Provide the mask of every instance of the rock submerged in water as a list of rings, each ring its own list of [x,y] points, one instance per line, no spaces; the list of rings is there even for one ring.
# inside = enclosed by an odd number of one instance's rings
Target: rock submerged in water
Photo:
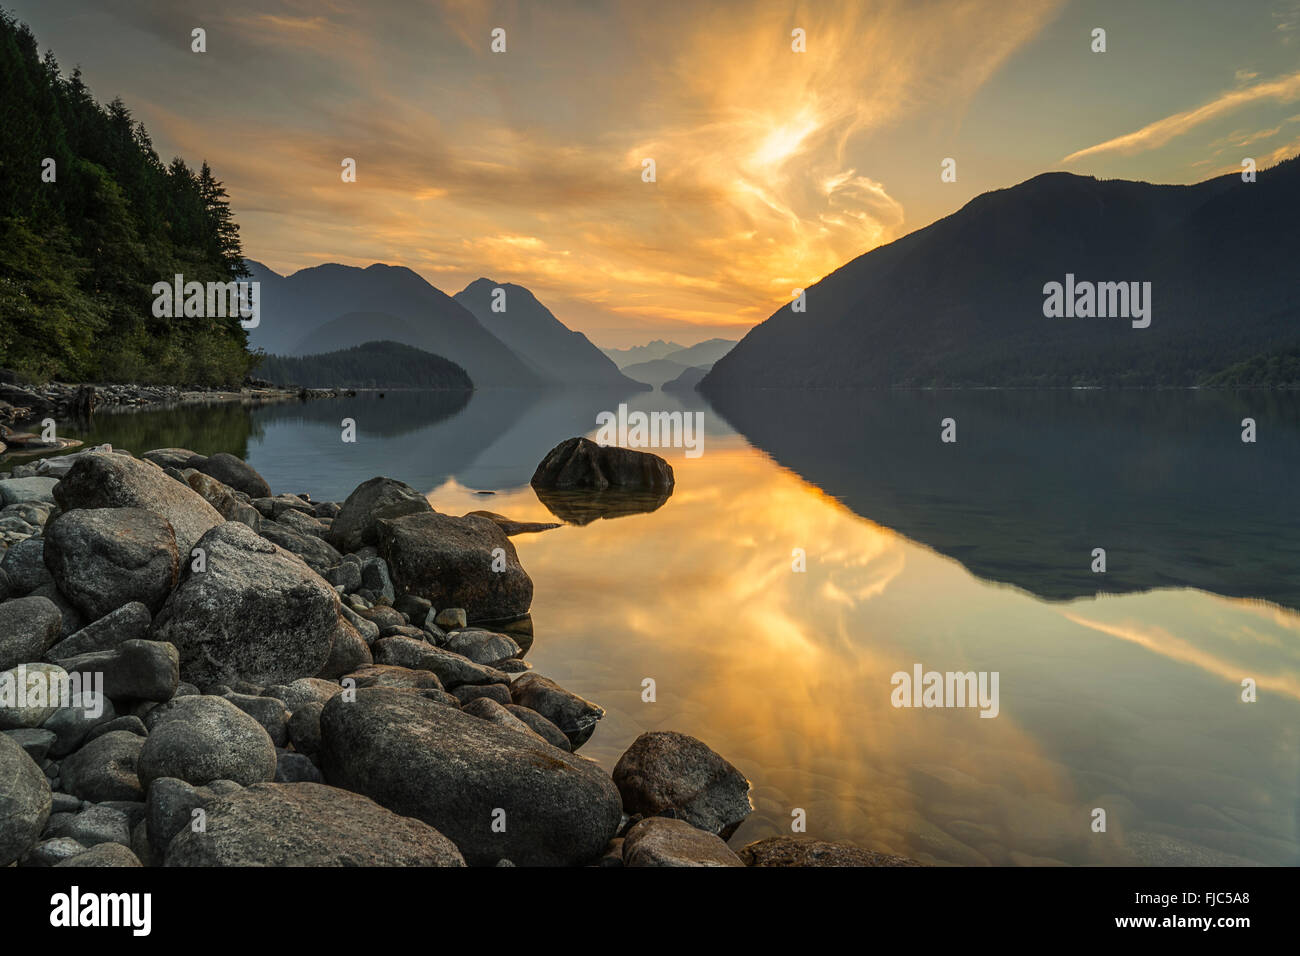
[[[180,653],[182,679],[200,686],[240,679],[262,684],[283,683],[317,675],[329,660],[334,642],[343,629],[337,593],[300,559],[263,538],[241,523],[227,522],[211,530],[196,544],[205,554],[206,570],[189,572],[168,599],[152,625],[153,639],[173,643]]]
[[[533,597],[533,583],[521,565],[514,545],[495,523],[484,517],[457,517],[430,512],[379,520],[379,554],[384,558],[396,588],[423,598],[437,608],[463,608],[470,623],[516,618],[528,612]]]
[[[627,812],[649,817],[673,810],[690,825],[726,839],[735,831],[752,810],[749,781],[736,768],[698,739],[682,733],[661,731],[645,733],[638,737],[618,761],[612,773]]]
[[[184,826],[167,847],[165,866],[414,866],[463,867],[466,862],[455,845],[435,828],[419,820],[393,813],[359,793],[317,783],[262,783],[212,801],[206,806],[206,829],[201,833]]]
[[[545,489],[605,491],[612,488],[645,492],[669,492],[674,486],[673,468],[662,458],[654,454],[621,447],[599,445],[587,438],[575,437],[562,442],[549,452],[538,466],[531,480],[532,487]]]
[[[423,820],[454,841],[470,865],[492,865],[504,857],[519,865],[578,865],[599,857],[618,828],[623,813],[618,792],[609,776],[597,765],[553,747],[541,740],[395,688],[359,689],[352,704],[337,696],[326,704],[321,716],[321,766],[329,783],[362,793],[394,812]],[[504,829],[498,833],[492,826],[496,811],[504,811]]]

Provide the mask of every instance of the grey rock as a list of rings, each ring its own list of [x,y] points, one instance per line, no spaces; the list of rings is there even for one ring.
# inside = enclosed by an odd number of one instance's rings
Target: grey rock
[[[464,860],[454,844],[430,825],[390,812],[363,795],[316,783],[259,784],[208,805],[206,832],[182,830],[168,846],[166,866],[464,866]]]
[[[112,700],[130,699],[162,702],[172,699],[179,682],[179,653],[172,643],[143,640],[127,640],[111,650],[97,651],[59,660],[60,664],[69,674],[80,673],[84,675],[103,674],[103,692]]]
[[[145,794],[138,775],[138,764],[145,739],[127,731],[117,731],[100,736],[63,760],[60,765],[63,790],[93,803],[115,800],[141,800]]]
[[[567,865],[587,862],[604,850],[622,818],[618,795],[608,775],[595,764],[551,747],[539,738],[507,729],[401,690],[386,688],[358,689],[354,703],[337,696],[326,705],[322,714],[321,767],[331,783],[364,793],[395,812],[426,821],[452,839],[471,865],[490,865],[505,857],[521,865]],[[506,832],[493,833],[490,823],[496,809],[506,810]]]
[[[509,678],[504,673],[476,663],[463,656],[406,637],[394,637],[377,640],[372,648],[375,663],[430,671],[436,674],[445,687],[452,688],[464,684],[509,683]]]
[[[39,727],[59,709],[59,702],[50,703],[46,690],[56,690],[66,682],[67,674],[60,666],[44,663],[26,663],[0,672],[0,698],[11,698],[15,703],[0,706],[0,730]]]
[[[70,697],[67,706],[60,706],[41,724],[41,728],[54,734],[56,738],[50,749],[51,756],[60,758],[72,753],[89,741],[92,731],[116,719],[118,715],[112,699],[92,689],[83,689]]]
[[[303,534],[276,522],[265,520],[259,526],[260,535],[282,548],[300,557],[305,563],[319,574],[323,574],[341,563],[342,555],[325,541],[319,537]]]
[[[287,685],[276,685],[263,690],[263,696],[275,697],[283,702],[286,709],[293,713],[309,703],[324,703],[343,689],[338,682],[318,678],[302,678]]]
[[[515,679],[511,685],[511,694],[514,703],[536,711],[560,729],[569,740],[575,751],[591,738],[597,722],[604,716],[603,708],[567,690],[548,678],[532,673],[528,673]]]
[[[346,498],[333,522],[328,538],[335,548],[344,552],[356,551],[364,545],[375,545],[378,541],[378,523],[381,519],[399,517],[404,515],[432,513],[432,509],[425,497],[407,484],[385,477],[376,477],[362,483]]]
[[[156,860],[162,860],[172,839],[182,830],[193,825],[198,818],[194,811],[203,810],[213,802],[243,789],[238,783],[226,780],[217,780],[207,785],[197,787],[176,778],[160,778],[153,781],[148,790],[145,818],[146,835],[151,855]]]
[[[253,497],[251,503],[262,516],[277,521],[286,511],[298,510],[310,515],[314,512],[314,507],[310,502],[299,496],[288,494],[282,494],[272,497]]]
[[[290,713],[282,701],[273,697],[244,695],[232,692],[224,697],[241,710],[253,717],[264,729],[276,747],[285,747],[289,739],[288,728]]]
[[[445,649],[460,654],[479,664],[492,664],[498,661],[515,657],[521,652],[517,643],[506,635],[478,628],[449,632]]]
[[[225,520],[241,522],[256,531],[260,530],[263,520],[261,514],[233,489],[208,475],[191,469],[183,474],[186,484],[212,506]]]
[[[69,858],[84,852],[87,848],[70,837],[55,837],[57,838],[43,840],[27,851],[19,862],[20,867],[51,867]]]
[[[362,586],[367,589],[379,595],[391,604],[396,598],[394,587],[386,562],[381,557],[374,557],[366,560],[362,565]]]
[[[31,537],[10,546],[0,561],[0,567],[6,574],[9,581],[10,594],[24,595],[53,582],[53,578],[45,564],[44,557],[44,539],[39,537]]]
[[[623,864],[628,867],[743,867],[744,863],[718,836],[693,827],[684,820],[661,817],[648,817],[633,826],[626,834],[623,844]]]
[[[324,538],[328,530],[326,526],[306,512],[294,509],[287,509],[276,519],[276,523],[301,535]]]
[[[503,684],[486,684],[484,685],[461,685],[454,688],[451,692],[463,705],[480,698],[490,699],[503,706],[513,705],[509,687]]]
[[[337,588],[341,587],[345,593],[356,592],[362,585],[361,565],[354,562],[343,560],[325,571],[323,575],[328,582]]]
[[[464,704],[461,709],[464,713],[470,714],[494,724],[545,742],[543,737],[535,732],[532,728],[510,712],[500,703],[488,697],[478,697]]]
[[[46,652],[59,638],[62,623],[61,614],[57,606],[46,598],[37,596],[20,598],[0,603],[0,670],[7,670],[20,664],[40,661]]]
[[[165,518],[140,508],[98,508],[69,511],[54,518],[46,529],[44,559],[58,587],[88,619],[95,620],[131,602],[140,602],[156,613],[179,580],[179,561],[174,532]]]
[[[147,788],[153,780],[163,777],[175,777],[197,786],[221,779],[231,780],[244,785],[270,780],[274,777],[276,757],[274,743],[260,723],[225,698],[203,695],[175,699],[154,709],[145,721],[149,731],[139,755],[140,782]]]
[[[221,515],[189,487],[168,478],[158,466],[122,455],[107,453],[95,453],[82,456],[55,489],[54,496],[63,510],[103,508],[142,508],[166,519],[172,526],[179,554],[187,556],[205,533],[223,522]]]
[[[51,746],[56,741],[56,735],[51,731],[40,728],[19,728],[2,731],[5,735],[18,744],[38,764],[46,758]]]
[[[286,683],[300,677],[316,675],[329,658],[335,637],[342,631],[338,598],[334,591],[300,559],[265,540],[240,523],[230,522],[213,529],[198,543],[207,555],[206,571],[189,573],[164,605],[153,625],[153,638],[174,644],[180,652],[182,678],[199,686],[241,678],[262,683]]]
[[[513,543],[492,520],[474,516],[459,518],[430,512],[379,520],[379,548],[397,589],[428,599],[434,607],[463,607],[470,623],[517,617],[529,610],[534,585],[520,563]],[[494,564],[504,569],[494,571]]]
[[[139,602],[130,602],[86,625],[52,647],[46,654],[47,659],[56,661],[82,654],[113,649],[125,641],[144,639],[148,637],[152,617],[147,607]]]
[[[59,479],[54,477],[28,477],[0,479],[0,505],[8,506],[13,504],[31,502],[54,503],[53,490]]]
[[[442,689],[442,683],[435,672],[394,665],[374,664],[361,668],[345,677],[359,687],[389,687],[407,689]]]
[[[676,810],[680,817],[696,828],[728,838],[752,810],[749,782],[741,772],[695,737],[673,732],[661,731],[641,734],[619,760],[612,774],[628,813],[654,816],[670,809]]]
[[[295,750],[302,754],[313,756],[319,752],[321,738],[320,717],[324,704],[316,701],[302,705],[294,711],[288,725],[289,738]]]
[[[0,734],[0,867],[5,867],[16,861],[36,845],[51,813],[51,790],[47,779],[40,768],[16,741],[4,734]]]
[[[65,639],[85,626],[86,622],[78,608],[58,589],[54,582],[50,581],[30,592],[30,596],[36,596],[45,597],[57,606],[61,614],[60,638]]]
[[[671,466],[661,457],[651,453],[613,446],[602,446],[587,438],[575,437],[562,442],[549,452],[538,466],[530,483],[535,488],[559,490],[580,490],[601,491],[613,488],[646,492],[661,492],[673,489],[674,475]]]
[[[203,461],[206,457],[188,449],[180,448],[160,448],[144,452],[140,457],[156,464],[163,468],[170,467],[182,469],[193,467],[195,462]]]
[[[528,726],[536,733],[552,745],[562,750],[571,752],[573,748],[568,738],[557,726],[537,712],[529,708],[513,704],[507,704],[506,709],[512,714]]]
[[[101,843],[78,855],[55,864],[56,868],[66,867],[71,868],[99,868],[142,867],[141,862],[128,846],[117,843]]]
[[[148,731],[142,719],[133,715],[124,715],[96,725],[86,735],[85,742],[88,743],[95,738],[104,734],[119,731],[129,732],[141,737],[148,736]]]
[[[369,646],[357,630],[344,620],[340,620],[337,625],[335,636],[329,657],[316,676],[322,679],[336,679],[360,667],[373,663],[373,657]]]
[[[434,623],[442,629],[451,630],[461,629],[467,627],[467,618],[465,609],[458,608],[447,608],[437,611],[434,618]]]
[[[253,498],[271,497],[271,489],[263,477],[254,469],[245,462],[235,456],[225,453],[218,453],[202,461],[192,462],[189,466],[216,479],[224,484]]]
[[[405,615],[411,624],[416,627],[423,627],[433,610],[431,602],[418,596],[404,593],[396,598],[394,602],[394,608]]]
[[[46,838],[66,837],[75,840],[84,847],[90,847],[107,842],[119,843],[125,846],[130,846],[130,823],[128,815],[121,810],[100,804],[93,806],[77,814],[52,814],[43,835]]]
[[[325,783],[320,771],[306,755],[285,750],[278,754],[274,783],[293,783],[304,782]]]

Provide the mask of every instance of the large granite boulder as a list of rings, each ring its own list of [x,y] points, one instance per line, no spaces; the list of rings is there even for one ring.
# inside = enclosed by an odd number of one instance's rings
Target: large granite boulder
[[[100,508],[69,511],[53,519],[46,528],[44,560],[61,592],[92,621],[132,602],[142,603],[153,613],[159,609],[179,579],[179,559],[174,532],[166,518],[141,508]]]
[[[40,768],[16,741],[0,732],[0,867],[6,867],[17,860],[38,843],[51,811],[52,799],[49,782]]]
[[[622,807],[614,784],[600,766],[551,746],[538,737],[502,727],[403,690],[387,688],[358,689],[353,703],[338,695],[326,704],[321,716],[321,767],[329,783],[365,794],[394,812],[422,820],[452,839],[471,865],[491,865],[504,858],[518,865],[570,865],[586,863],[600,855],[619,826]]]
[[[157,465],[116,453],[100,452],[83,455],[54,489],[54,497],[63,511],[99,508],[140,508],[166,519],[171,525],[180,554],[185,557],[206,532],[222,523],[221,515],[189,487],[171,478]]]
[[[153,639],[173,643],[180,653],[182,679],[199,686],[243,680],[265,685],[317,675],[329,660],[335,639],[345,625],[340,616],[338,596],[330,586],[297,557],[262,538],[245,525],[231,521],[211,530],[197,544],[205,552],[206,570],[189,571],[153,621]]]
[[[238,457],[227,453],[219,453],[202,460],[194,460],[189,466],[201,473],[208,475],[227,486],[248,495],[251,498],[271,497],[271,487],[258,472]]]
[[[46,652],[59,638],[62,620],[59,608],[45,597],[36,596],[16,599],[0,603],[0,672],[24,663],[40,661]]]
[[[399,591],[405,591],[430,601],[434,608],[463,607],[470,622],[484,622],[514,618],[528,612],[533,594],[533,583],[520,564],[514,544],[491,519],[473,516],[461,518],[429,512],[379,520],[379,550]]]
[[[138,771],[141,784],[147,789],[153,780],[171,776],[198,787],[217,780],[230,780],[246,785],[273,780],[276,763],[275,745],[265,728],[255,718],[224,698],[207,695],[191,695],[176,698],[151,710],[145,718],[149,733],[139,754]]]
[[[408,866],[463,867],[465,862],[454,843],[427,823],[391,812],[363,795],[323,784],[302,782],[257,784],[209,803],[206,808],[206,827],[200,832],[185,827],[173,838],[166,851],[165,866]]]

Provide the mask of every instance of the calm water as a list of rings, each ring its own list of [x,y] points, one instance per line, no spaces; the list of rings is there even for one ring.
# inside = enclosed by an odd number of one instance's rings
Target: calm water
[[[703,456],[662,449],[677,473],[676,492],[657,510],[513,539],[535,585],[536,668],[604,706],[608,715],[583,753],[609,767],[642,730],[673,729],[699,736],[752,780],[756,810],[732,845],[789,831],[792,809],[806,810],[808,834],[949,864],[1296,863],[1300,860],[1300,512],[1295,479],[1300,461],[1300,395],[1172,393],[820,393],[756,393],[712,407],[692,395],[687,407],[706,412]],[[595,412],[617,408],[617,394],[481,392],[469,399],[403,394],[248,410],[221,408],[100,416],[84,438],[134,450],[170,445],[245,456],[276,489],[341,500],[358,482],[381,472],[422,488],[439,511],[493,510],[524,521],[552,517],[527,484],[544,453],[567,436],[595,433]],[[928,670],[1000,672],[1000,716],[982,720],[974,709],[894,709],[890,676],[920,663]],[[678,399],[656,392],[621,397],[644,409],[681,409]],[[1258,422],[1259,442],[1242,444],[1240,421],[1249,415]],[[940,444],[939,420],[956,418],[958,443]],[[339,422],[354,417],[360,440],[342,444]],[[1089,570],[1096,546],[1107,549],[1107,574]],[[1258,683],[1258,703],[1239,700],[1246,676]],[[1090,831],[1095,807],[1107,809],[1108,832]],[[806,573],[791,571],[795,547],[807,552]],[[657,702],[640,699],[646,677],[657,683]]]

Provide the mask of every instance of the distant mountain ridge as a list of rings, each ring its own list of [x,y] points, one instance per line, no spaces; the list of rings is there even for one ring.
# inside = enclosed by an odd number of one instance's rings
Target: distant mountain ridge
[[[686,347],[674,342],[659,340],[655,340],[645,345],[619,349],[607,348],[602,350],[620,369],[630,365],[663,358],[674,352],[680,351]]]
[[[1294,158],[1257,173],[1256,183],[1231,174],[1189,186],[1173,186],[1047,173],[1010,188],[983,194],[946,218],[848,262],[809,288],[803,314],[786,305],[746,335],[699,384],[706,394],[728,389],[766,387],[1197,385],[1235,364],[1281,354],[1300,343],[1300,230],[1300,161]],[[1043,313],[1045,283],[1064,281],[1068,273],[1090,282],[1152,282],[1152,324],[1139,329],[1123,318],[1047,318]]]
[[[622,374],[614,362],[579,332],[567,328],[526,287],[479,278],[453,296],[454,301],[464,307],[487,329],[524,361],[542,379],[574,386],[629,387],[635,388],[640,384]],[[493,311],[494,302],[501,302],[501,311]]]
[[[462,367],[437,355],[393,341],[381,340],[330,352],[297,357],[265,356],[256,373],[276,384],[313,388],[412,388],[471,392],[473,383]]]

